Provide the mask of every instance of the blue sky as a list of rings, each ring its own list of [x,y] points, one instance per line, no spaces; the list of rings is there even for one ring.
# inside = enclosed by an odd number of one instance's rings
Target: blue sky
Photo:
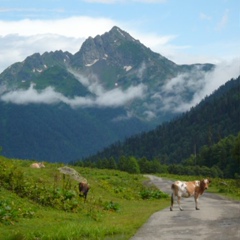
[[[47,51],[61,50],[76,53],[80,48],[82,44],[89,36],[94,37],[111,30],[112,26],[117,26],[154,51],[163,55],[178,64],[209,63],[217,64],[214,70],[201,76],[202,89],[196,83],[195,78],[199,72],[188,73],[192,76],[187,76],[190,81],[186,82],[186,75],[180,75],[168,81],[165,87],[166,92],[178,89],[177,98],[163,99],[165,108],[174,111],[186,111],[227,81],[240,75],[240,0],[81,0],[44,0],[38,1],[30,0],[0,0],[0,73],[12,64],[19,61],[23,61],[26,57],[38,52],[42,54]],[[4,86],[0,92],[0,100],[22,104],[29,103],[53,103],[57,101],[62,101],[68,104],[89,104],[89,99],[80,98],[78,103],[61,95],[48,87],[44,92],[39,93],[32,87],[25,91],[17,91],[1,96],[4,91]],[[103,94],[95,100],[94,104],[106,106],[106,104],[112,103],[112,99],[116,99],[115,105],[124,104],[132,98],[142,97],[145,90],[145,86],[130,87],[126,92],[119,88],[107,91],[98,86],[98,90]],[[186,103],[180,99],[182,86],[187,87],[196,93],[190,103]]]
[[[159,53],[179,64],[202,63],[219,63],[223,61],[240,61],[240,0],[234,0],[145,0],[87,0],[83,1],[77,0],[43,0],[39,1],[17,0],[0,0],[0,72],[16,61],[22,61],[28,56],[36,52],[54,51],[60,49],[74,53],[79,50],[83,41],[90,36],[94,37],[110,30],[113,26],[117,26],[126,31],[132,36],[154,51]]]

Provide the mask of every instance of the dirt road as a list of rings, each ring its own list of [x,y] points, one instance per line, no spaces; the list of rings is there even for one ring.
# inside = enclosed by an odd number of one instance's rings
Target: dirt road
[[[179,211],[177,204],[175,204],[172,213],[168,208],[153,214],[150,218],[130,240],[181,240],[233,240],[240,240],[240,202],[232,202],[209,193],[205,192],[199,199],[199,205],[200,209],[199,211],[195,210],[194,200],[193,198],[183,199],[181,201],[184,211]],[[154,184],[163,192],[170,193],[170,188],[172,181],[168,181],[151,175],[147,175]]]

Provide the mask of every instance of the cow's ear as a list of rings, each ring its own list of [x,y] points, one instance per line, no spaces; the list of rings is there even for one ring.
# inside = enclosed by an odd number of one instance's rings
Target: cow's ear
[[[208,182],[211,183],[211,179],[208,179]]]

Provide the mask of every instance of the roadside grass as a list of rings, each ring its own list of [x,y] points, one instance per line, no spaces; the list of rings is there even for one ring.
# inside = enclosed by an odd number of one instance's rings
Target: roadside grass
[[[146,178],[141,175],[135,175],[113,170],[104,170],[76,167],[74,167],[81,175],[87,179],[91,187],[88,197],[86,202],[78,196],[78,186],[77,182],[59,172],[57,168],[63,166],[63,164],[57,163],[45,163],[46,168],[38,169],[33,169],[29,167],[32,161],[8,159],[0,156],[0,204],[0,235],[0,239],[9,240],[34,240],[89,239],[103,239],[107,240],[116,239],[123,240],[131,238],[153,213],[169,206],[169,198],[160,194],[158,190],[145,185]]]

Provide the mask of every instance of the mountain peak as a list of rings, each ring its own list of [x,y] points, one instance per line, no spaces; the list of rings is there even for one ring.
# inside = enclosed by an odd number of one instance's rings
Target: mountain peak
[[[118,27],[116,26],[115,26],[109,31],[110,32],[106,34],[111,35],[112,35],[120,39],[124,39],[130,41],[128,40],[132,41],[136,41],[132,36]]]
[[[72,61],[72,65],[77,68],[81,68],[84,66],[93,66],[94,63],[99,62],[99,60],[105,60],[114,61],[115,63],[119,63],[119,58],[123,58],[123,51],[127,51],[127,52],[131,51],[126,44],[131,43],[135,45],[139,45],[141,43],[132,37],[126,32],[122,30],[118,27],[114,26],[109,32],[105,32],[103,35],[98,35],[94,38],[90,37],[83,43],[80,50],[74,56]]]

